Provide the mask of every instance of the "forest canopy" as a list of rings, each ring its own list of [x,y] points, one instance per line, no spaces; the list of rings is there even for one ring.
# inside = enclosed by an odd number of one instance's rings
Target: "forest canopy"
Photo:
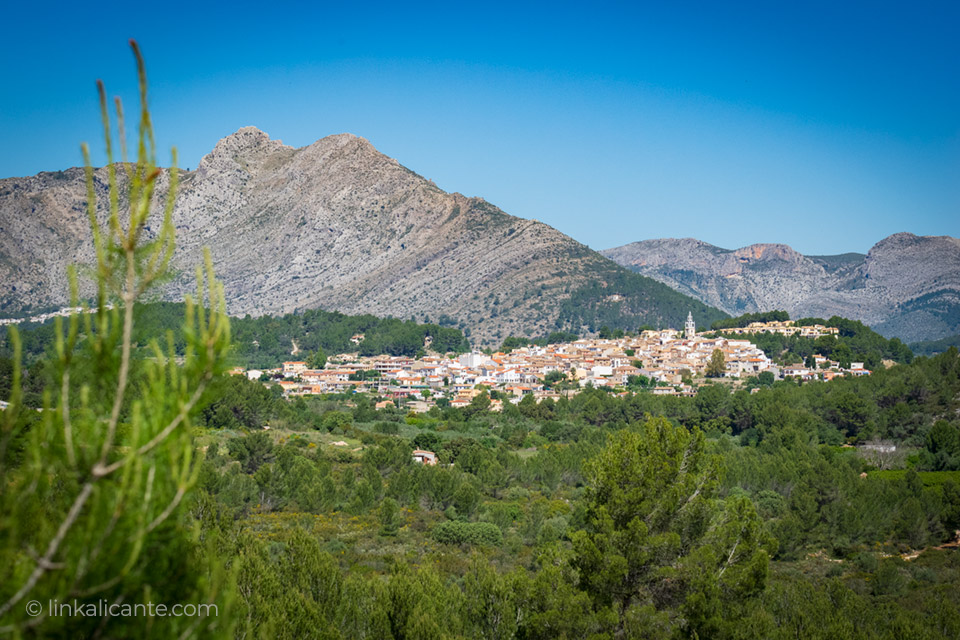
[[[431,339],[430,349],[442,353],[467,351],[471,346],[459,329],[432,324],[424,324],[392,318],[381,318],[371,315],[353,316],[315,309],[276,317],[270,316],[231,318],[232,343],[231,360],[233,364],[254,368],[273,367],[291,358],[294,347],[305,356],[321,349],[328,354],[358,352],[362,355],[386,354],[412,357],[423,349],[427,338]],[[136,305],[134,343],[147,345],[150,338],[173,332],[174,345],[178,353],[182,355],[185,344],[183,337],[178,334],[183,321],[184,307],[182,303],[153,302]],[[25,357],[32,362],[54,344],[54,323],[21,325],[20,333]],[[4,339],[0,354],[10,354],[9,346]],[[363,339],[357,344],[350,339],[363,334]]]

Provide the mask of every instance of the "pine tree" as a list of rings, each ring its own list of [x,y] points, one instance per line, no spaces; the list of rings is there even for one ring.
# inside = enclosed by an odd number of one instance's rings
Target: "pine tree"
[[[397,503],[393,498],[387,497],[382,501],[379,511],[379,519],[381,526],[379,533],[383,536],[392,537],[396,536],[402,523],[402,516]]]
[[[15,328],[9,333],[17,355],[10,406],[3,413],[0,449],[0,632],[70,637],[140,637],[151,624],[153,634],[172,638],[230,634],[229,595],[217,591],[229,583],[220,569],[204,564],[207,555],[178,515],[200,471],[199,458],[191,436],[192,418],[213,378],[223,370],[229,344],[229,328],[221,286],[215,281],[208,253],[206,270],[197,269],[197,297],[188,297],[183,334],[186,347],[182,364],[177,362],[173,336],[149,345],[150,358],[138,358],[134,350],[134,303],[166,276],[174,248],[173,206],[177,188],[176,153],[169,172],[157,168],[143,59],[135,42],[131,41],[139,73],[141,106],[135,163],[127,163],[122,106],[116,99],[122,163],[114,164],[111,126],[104,84],[98,83],[107,150],[108,206],[98,208],[95,173],[85,144],[87,203],[96,260],[92,270],[97,292],[95,307],[55,322],[54,383],[44,391],[41,416],[23,410],[19,379],[19,340]],[[30,604],[52,602],[84,603],[215,603],[217,611],[204,619],[185,617],[61,617],[30,610]],[[22,455],[8,465],[2,450],[16,437],[23,447]],[[73,307],[79,306],[76,270],[69,271]],[[159,218],[150,214],[154,198],[165,202]],[[156,236],[145,233],[148,221]]]
[[[638,432],[624,430],[612,436],[606,448],[589,464],[588,527],[572,537],[581,586],[593,597],[598,609],[612,608],[619,617],[618,635],[628,635],[631,625],[660,611],[681,609],[690,629],[701,637],[716,637],[726,607],[742,606],[742,601],[763,591],[769,554],[773,543],[765,533],[751,501],[743,496],[717,501],[720,473],[718,458],[706,453],[703,434],[676,427],[664,418],[650,418]]]

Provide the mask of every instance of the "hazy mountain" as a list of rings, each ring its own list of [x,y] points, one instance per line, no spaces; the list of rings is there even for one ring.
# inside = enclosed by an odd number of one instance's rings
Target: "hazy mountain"
[[[854,253],[831,256],[805,256],[782,244],[758,244],[735,250],[727,250],[693,239],[665,239],[637,242],[601,252],[621,264],[732,314],[780,309],[788,311],[792,317],[841,315],[863,321],[888,337],[897,336],[907,341],[935,339],[960,332],[960,240],[947,236],[919,236],[900,232],[879,242],[866,255]]]
[[[193,266],[201,262],[202,246],[210,246],[219,277],[224,281],[230,313],[259,315],[314,308],[439,321],[471,329],[473,338],[491,344],[508,335],[537,335],[560,328],[580,332],[605,325],[634,328],[641,323],[681,326],[689,309],[701,325],[724,315],[651,279],[635,275],[543,223],[510,216],[482,199],[447,193],[378,151],[366,140],[347,134],[330,136],[302,149],[290,148],[254,128],[245,128],[221,140],[194,171],[182,171],[174,222],[177,228],[176,266],[184,271],[163,293],[170,298],[192,289]],[[0,315],[66,302],[65,268],[72,262],[93,262],[86,215],[83,170],[73,170],[0,180]],[[96,187],[101,211],[106,198],[107,171],[96,171]]]

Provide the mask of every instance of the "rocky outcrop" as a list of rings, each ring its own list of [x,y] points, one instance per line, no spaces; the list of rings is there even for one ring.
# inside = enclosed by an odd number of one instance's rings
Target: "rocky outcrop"
[[[779,309],[787,310],[792,317],[841,315],[863,321],[887,336],[897,336],[907,341],[934,339],[960,332],[960,240],[947,236],[920,236],[899,232],[879,242],[866,255],[853,253],[834,256],[805,256],[782,244],[758,244],[731,251],[692,239],[663,239],[638,242],[601,252],[615,261],[731,314]]]
[[[232,314],[274,314],[312,308],[447,322],[471,330],[475,342],[492,344],[509,335],[537,335],[560,328],[586,331],[581,315],[567,313],[565,317],[577,318],[578,327],[558,321],[561,306],[582,288],[629,276],[627,299],[617,303],[597,302],[596,313],[611,311],[602,306],[616,304],[624,311],[615,317],[629,327],[648,322],[680,325],[689,307],[704,322],[720,314],[691,299],[673,300],[667,312],[658,299],[677,295],[659,283],[628,272],[579,243],[544,224],[507,215],[484,200],[447,192],[377,151],[367,140],[348,134],[331,136],[296,150],[249,126],[220,141],[193,171],[182,171],[174,218],[178,238],[174,266],[183,272],[161,293],[173,299],[192,289],[193,267],[202,261],[202,248],[209,245]],[[67,299],[66,270],[67,264],[93,261],[85,206],[86,196],[83,170],[72,169],[58,173],[0,180],[0,317],[25,308],[64,304]],[[100,168],[95,175],[100,217],[105,216],[107,170]],[[160,192],[165,191],[168,175],[162,175]]]

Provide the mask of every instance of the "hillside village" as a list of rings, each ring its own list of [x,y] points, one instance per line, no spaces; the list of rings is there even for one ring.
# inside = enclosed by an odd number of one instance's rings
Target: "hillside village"
[[[504,401],[516,403],[530,394],[536,401],[574,394],[589,386],[624,393],[639,390],[659,395],[695,395],[692,380],[706,375],[709,364],[717,351],[723,356],[722,378],[744,379],[769,371],[776,380],[791,376],[802,380],[829,379],[841,375],[869,375],[862,363],[853,363],[847,369],[821,356],[816,356],[816,367],[794,366],[779,367],[749,340],[708,332],[697,332],[692,316],[688,316],[685,329],[647,330],[639,335],[613,339],[586,339],[544,346],[529,345],[504,353],[471,352],[457,356],[432,354],[420,358],[342,354],[332,357],[322,369],[309,369],[306,361],[288,361],[271,370],[237,368],[232,372],[269,383],[278,382],[287,396],[369,391],[388,399],[406,398],[408,408],[423,413],[438,403],[458,407],[467,406],[485,389],[493,392],[490,410],[501,411]],[[793,330],[789,322],[751,324],[752,332]],[[837,329],[818,325],[802,328],[806,336],[835,335]],[[358,344],[364,338],[358,334],[353,341]]]

